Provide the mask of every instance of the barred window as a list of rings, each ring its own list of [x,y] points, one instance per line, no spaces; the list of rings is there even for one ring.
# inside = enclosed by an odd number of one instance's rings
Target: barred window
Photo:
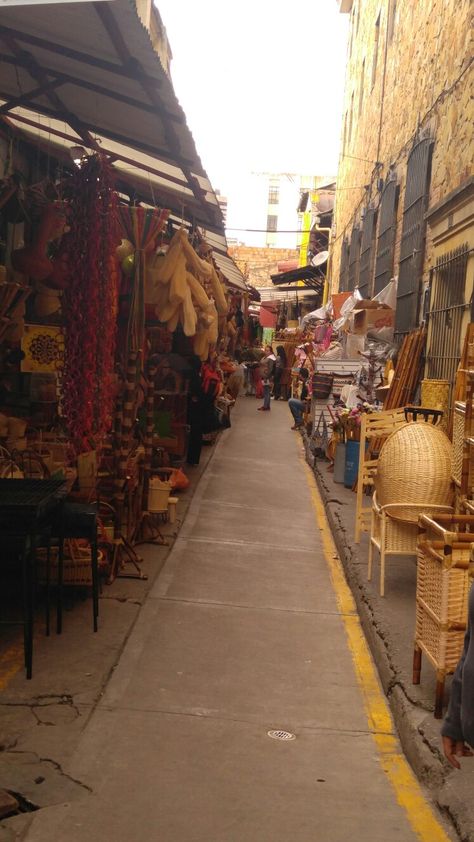
[[[358,284],[359,278],[360,245],[360,230],[358,227],[354,227],[352,231],[350,244],[349,255],[348,282],[348,290],[353,291]]]
[[[268,198],[268,204],[278,204],[279,202],[279,187],[277,186],[271,186],[269,187]]]
[[[474,253],[473,249],[469,249],[468,243],[464,244],[438,258],[436,264],[431,273],[431,281],[427,316],[428,330],[427,355],[427,376],[431,379],[445,379],[453,383],[460,358],[464,312],[470,308],[470,302],[466,300],[466,280],[469,255]]]
[[[372,284],[373,262],[377,212],[375,208],[367,208],[365,214],[362,231],[360,254],[360,260],[359,283],[358,285],[359,291],[363,298],[370,298]]]
[[[375,265],[374,294],[378,294],[389,282],[393,275],[394,251],[396,224],[399,190],[396,179],[392,178],[387,181],[382,191],[379,214],[379,225]]]
[[[349,240],[345,237],[342,242],[341,249],[340,269],[339,282],[339,291],[343,292],[348,290],[348,279],[349,257]]]
[[[426,224],[425,217],[428,202],[431,158],[433,144],[431,138],[425,138],[417,143],[413,148],[408,159],[400,254],[395,331],[398,335],[407,333],[417,325],[418,309],[418,302],[423,265]]]

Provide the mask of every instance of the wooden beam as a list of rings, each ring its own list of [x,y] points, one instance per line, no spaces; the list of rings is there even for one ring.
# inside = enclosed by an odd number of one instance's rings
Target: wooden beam
[[[165,206],[174,214],[181,217],[184,208],[196,223],[211,230],[214,226],[209,226],[209,221],[198,216],[199,206],[194,196],[184,197],[184,203],[176,207],[173,203],[181,199],[181,195],[166,188],[166,186],[158,185],[152,190],[152,185],[148,185],[149,189],[148,195],[141,201],[152,202],[154,191],[159,199],[163,198]],[[144,165],[112,152],[105,147],[101,147],[102,153],[109,156],[112,164],[114,159],[118,159],[130,164],[145,173],[156,174],[168,179],[167,175],[158,171],[151,170]],[[16,115],[9,115],[2,119],[9,128],[19,131],[16,122],[22,123],[45,131],[45,126],[22,116]],[[139,195],[145,196],[144,187],[134,181],[127,181],[128,174],[117,170],[117,189],[121,183],[127,185],[128,190],[132,189]],[[55,136],[76,145],[81,142],[81,138],[53,128],[48,128],[48,135]],[[69,149],[54,149],[54,155],[70,162]],[[43,141],[34,142],[51,155],[51,149],[46,137]],[[176,179],[178,186],[186,187],[186,182],[180,182]],[[220,229],[215,228],[215,233],[220,233]],[[87,143],[83,141],[85,147],[89,147]],[[24,141],[28,143],[28,137]],[[133,173],[129,177],[133,179]],[[193,224],[190,219],[189,224]]]
[[[155,168],[146,165],[136,161],[117,152],[113,152],[102,145],[101,148],[102,153],[108,156],[110,161],[119,160],[132,166],[148,174],[156,175],[176,184],[182,188],[187,188],[187,183],[184,179],[180,179]],[[8,115],[8,122],[10,126],[14,122],[20,122],[43,131],[47,131],[48,135],[56,136],[74,144],[76,144],[83,139],[50,127],[46,129],[45,125],[17,114]],[[161,189],[161,185],[157,185],[156,190]],[[85,140],[83,145],[88,146]],[[0,97],[2,96],[0,91]]]
[[[89,123],[89,129],[98,135],[128,147],[142,152],[180,169],[184,172],[183,168],[185,160],[173,157],[168,149],[165,150],[159,147],[153,146],[137,140],[117,133]],[[66,111],[58,111],[42,105],[35,105],[36,111],[54,119],[64,122],[69,122],[69,113]],[[0,90],[0,98],[7,99],[9,95]],[[19,115],[11,115],[15,119],[19,119]]]
[[[63,83],[60,79],[56,78],[49,81],[44,84],[39,86],[20,96],[12,98],[0,107],[0,114],[4,114],[16,107],[25,105],[33,99],[37,98],[52,90],[54,90],[62,85]],[[0,61],[3,59],[0,56]]]
[[[54,76],[57,80],[63,80],[58,84],[69,84],[89,90],[154,115],[158,114],[162,114],[171,120],[181,124],[184,122],[183,118],[166,110],[162,104],[159,107],[140,102],[133,98],[123,94],[118,90],[104,87],[72,75],[54,69],[42,64],[42,69],[46,74]],[[0,62],[3,62],[28,69],[28,60],[20,56],[14,56],[0,55]]]
[[[25,59],[26,63],[26,70],[33,80],[38,82],[42,85],[47,85],[49,81],[48,77],[32,55],[22,50],[17,44],[13,37],[0,33],[0,37],[15,56]],[[101,151],[95,139],[90,134],[88,130],[78,118],[68,110],[59,97],[54,91],[50,91],[45,94],[47,98],[55,108],[63,111],[65,121],[78,133],[81,138],[97,151]]]
[[[20,42],[35,46],[49,52],[67,57],[74,60],[106,71],[110,73],[131,79],[137,81],[136,70],[131,69],[66,46],[54,43],[40,37],[8,27],[0,25],[0,34],[10,35]],[[142,75],[158,88],[161,86],[161,81],[157,78],[148,76],[141,71]]]

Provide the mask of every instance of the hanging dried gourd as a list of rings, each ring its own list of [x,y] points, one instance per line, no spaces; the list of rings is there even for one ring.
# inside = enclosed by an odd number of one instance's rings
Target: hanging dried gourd
[[[114,393],[114,360],[117,320],[118,288],[118,267],[115,251],[119,240],[117,224],[117,196],[115,192],[111,167],[103,155],[94,155],[87,159],[75,173],[69,184],[71,231],[69,236],[68,275],[63,300],[65,339],[64,367],[62,373],[62,409],[67,428],[78,451],[90,449],[95,441],[103,435],[110,426]]]

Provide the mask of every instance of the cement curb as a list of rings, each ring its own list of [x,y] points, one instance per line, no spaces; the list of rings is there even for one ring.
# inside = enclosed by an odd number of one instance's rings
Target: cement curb
[[[408,698],[400,680],[384,639],[365,594],[358,574],[360,565],[353,564],[358,548],[350,545],[336,511],[331,506],[332,492],[309,449],[307,437],[303,435],[307,461],[312,469],[319,489],[333,537],[349,585],[355,600],[363,629],[385,693],[387,697],[403,750],[415,773],[422,783],[429,788],[431,795],[442,813],[448,817],[461,842],[474,842],[474,808],[472,804],[472,781],[464,796],[465,786],[459,787],[460,777],[456,779],[450,770],[440,751],[439,736],[439,725],[425,709]]]

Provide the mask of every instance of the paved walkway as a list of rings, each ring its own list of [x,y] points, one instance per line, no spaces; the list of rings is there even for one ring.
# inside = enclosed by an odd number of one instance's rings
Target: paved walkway
[[[273,402],[271,413],[256,413],[256,400],[241,399],[234,413],[233,428],[224,434],[196,493],[182,531],[132,633],[102,701],[93,715],[67,774],[84,784],[84,799],[37,812],[26,838],[29,842],[241,842],[409,842],[441,842],[448,838],[421,798],[426,814],[420,825],[420,795],[386,725],[368,727],[377,685],[366,693],[362,683],[372,667],[364,649],[356,671],[347,619],[357,631],[357,621],[350,610],[345,617],[331,582],[327,538],[314,510],[314,492],[299,453],[301,438],[291,431],[287,405]],[[288,743],[268,738],[270,729],[285,729],[297,737]]]

